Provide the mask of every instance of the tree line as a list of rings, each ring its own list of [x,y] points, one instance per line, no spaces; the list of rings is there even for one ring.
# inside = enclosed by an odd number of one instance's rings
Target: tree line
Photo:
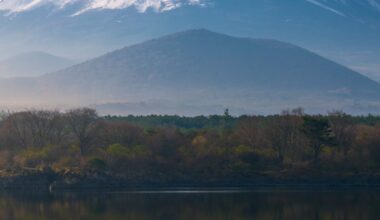
[[[131,180],[156,181],[192,181],[197,180],[210,181],[214,180],[248,178],[261,174],[283,175],[284,172],[312,175],[316,172],[339,174],[368,174],[380,172],[380,117],[371,115],[365,116],[352,116],[340,111],[331,112],[325,115],[306,115],[302,109],[285,110],[281,114],[266,116],[247,116],[233,117],[226,111],[224,115],[189,117],[152,115],[148,116],[99,116],[94,109],[80,108],[65,112],[37,110],[1,114],[0,127],[0,167],[3,175],[20,172],[25,169],[43,170],[48,169],[58,172],[102,172]]]

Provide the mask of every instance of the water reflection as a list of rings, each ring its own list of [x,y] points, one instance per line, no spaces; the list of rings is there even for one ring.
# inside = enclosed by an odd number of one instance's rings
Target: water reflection
[[[315,192],[307,191],[249,191],[211,192],[201,191],[195,192],[186,190],[181,192],[160,191],[111,193],[65,193],[37,195],[13,194],[1,194],[0,199],[0,218],[7,220],[21,219],[36,220],[52,219],[57,220],[76,220],[91,219],[124,220],[128,219],[139,220],[157,219],[168,220],[232,220],[256,219],[261,220],[280,220],[284,219],[299,220],[311,219],[332,220],[347,220],[380,219],[380,191],[319,191]]]

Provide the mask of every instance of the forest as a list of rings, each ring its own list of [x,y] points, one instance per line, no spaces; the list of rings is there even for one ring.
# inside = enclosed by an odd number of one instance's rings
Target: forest
[[[228,109],[220,115],[189,117],[156,115],[144,116],[99,116],[95,110],[88,108],[81,108],[61,112],[57,111],[35,110],[16,112],[5,112],[1,113],[0,130],[0,173],[2,177],[41,173],[49,171],[57,174],[100,175],[119,179],[129,183],[152,185],[237,185],[264,184],[278,182],[315,183],[322,182],[333,183],[340,182],[377,184],[380,176],[380,117],[372,115],[360,116],[352,116],[340,111],[332,111],[325,115],[306,115],[302,108],[285,110],[279,114],[264,116],[246,115],[235,117],[230,115]]]

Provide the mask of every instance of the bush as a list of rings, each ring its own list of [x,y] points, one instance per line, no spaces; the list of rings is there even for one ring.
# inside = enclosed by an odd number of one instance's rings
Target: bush
[[[107,147],[106,151],[107,155],[111,156],[111,157],[127,159],[134,159],[144,157],[150,154],[150,151],[145,146],[139,145],[131,147],[126,147],[119,144],[114,144]]]
[[[57,171],[61,171],[74,170],[80,168],[81,164],[81,163],[80,159],[76,157],[67,156],[60,158],[60,159],[52,165],[53,169]]]
[[[107,164],[104,160],[100,158],[94,157],[95,158],[90,158],[86,163],[86,169],[94,171],[103,171],[107,169]]]
[[[15,162],[19,164],[20,166],[34,168],[43,167],[51,164],[55,159],[55,147],[51,146],[47,146],[43,148],[29,148],[23,151],[15,158]]]
[[[106,152],[108,155],[113,156],[121,157],[125,157],[129,155],[129,150],[128,148],[123,146],[119,144],[113,144],[108,147],[107,146]]]

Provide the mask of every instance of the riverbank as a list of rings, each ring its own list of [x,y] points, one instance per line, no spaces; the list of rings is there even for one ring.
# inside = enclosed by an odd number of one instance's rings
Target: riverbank
[[[352,174],[338,175],[300,176],[275,176],[265,173],[258,173],[254,175],[246,177],[226,177],[218,179],[200,179],[196,180],[182,179],[174,179],[158,180],[153,177],[149,179],[131,179],[118,176],[114,176],[108,173],[89,172],[77,173],[72,172],[64,173],[49,171],[40,171],[36,172],[25,172],[20,174],[4,175],[0,176],[0,190],[5,191],[54,191],[77,190],[119,190],[124,189],[128,190],[133,189],[162,189],[185,188],[206,188],[210,189],[231,188],[283,187],[288,188],[308,188],[312,187],[319,188],[346,188],[361,187],[380,188],[380,175],[376,174]]]

